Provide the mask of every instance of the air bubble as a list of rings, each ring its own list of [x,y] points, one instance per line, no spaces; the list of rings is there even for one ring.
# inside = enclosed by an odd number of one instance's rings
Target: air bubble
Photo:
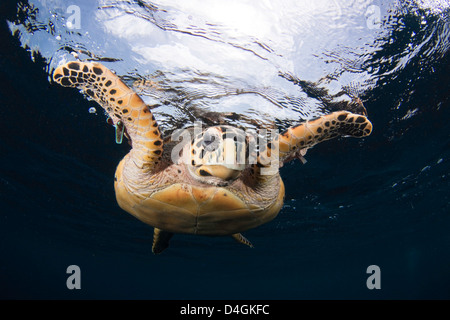
[[[123,140],[123,136],[124,134],[125,128],[122,122],[122,121],[119,120],[115,126],[115,139],[117,144],[121,144]]]
[[[91,107],[90,109],[89,107],[89,113],[94,114],[96,114],[97,111],[95,107]]]

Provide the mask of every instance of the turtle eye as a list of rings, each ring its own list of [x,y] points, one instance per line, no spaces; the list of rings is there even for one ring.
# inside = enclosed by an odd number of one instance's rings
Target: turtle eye
[[[210,135],[210,136],[204,138],[203,141],[203,146],[205,146],[205,147],[211,144],[215,141],[215,137],[214,135]]]
[[[213,151],[215,150],[217,145],[218,145],[218,137],[214,134],[210,132],[206,131],[204,135],[203,134],[202,144],[205,149],[209,151]]]

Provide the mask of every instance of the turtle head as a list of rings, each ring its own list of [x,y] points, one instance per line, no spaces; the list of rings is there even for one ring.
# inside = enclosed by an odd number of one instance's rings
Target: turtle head
[[[218,185],[226,184],[238,178],[241,173],[246,167],[247,138],[245,132],[239,129],[229,126],[218,126],[216,127],[209,127],[192,139],[190,149],[190,163],[188,163],[189,170],[192,176],[196,179],[206,183]]]

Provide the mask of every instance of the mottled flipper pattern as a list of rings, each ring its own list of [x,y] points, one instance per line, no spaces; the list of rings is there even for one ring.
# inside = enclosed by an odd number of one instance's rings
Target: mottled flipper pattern
[[[366,116],[352,113],[347,111],[338,111],[320,117],[316,119],[308,121],[287,129],[286,131],[279,135],[279,150],[280,162],[284,161],[288,161],[294,158],[300,151],[311,147],[320,142],[341,136],[364,137],[370,135],[372,131],[372,125]]]
[[[154,228],[154,235],[153,239],[152,252],[155,254],[159,254],[167,248],[168,248],[170,239],[171,239],[174,234],[169,232],[167,232],[157,228]]]
[[[232,238],[239,242],[252,248],[254,247],[250,241],[240,233],[237,233],[232,235]]]
[[[144,102],[136,93],[126,86],[120,78],[100,63],[73,61],[60,66],[54,71],[53,76],[54,81],[63,86],[74,87],[82,90],[99,104],[103,107],[116,126],[125,126],[127,135],[129,136],[132,142],[133,148],[131,152],[133,159],[138,166],[142,168],[152,170],[158,163],[161,159],[163,144],[160,131],[156,121],[149,108]]]

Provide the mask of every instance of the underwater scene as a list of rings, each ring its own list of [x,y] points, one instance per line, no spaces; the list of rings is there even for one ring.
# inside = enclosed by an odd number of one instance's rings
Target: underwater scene
[[[449,0],[207,0],[32,0],[24,1],[1,1],[0,96],[0,237],[0,299],[275,300],[450,299],[450,9]],[[214,231],[228,236],[161,232],[159,240],[170,239],[170,245],[161,252],[154,252],[154,227],[139,220],[118,202],[116,169],[123,158],[139,144],[133,122],[108,109],[115,90],[100,92],[112,82],[136,98],[152,112],[156,137],[148,133],[158,153],[171,144],[167,140],[173,133],[199,122],[205,127],[235,128],[247,132],[263,129],[296,139],[295,130],[347,111],[356,114],[355,122],[370,121],[372,127],[363,136],[345,130],[328,139],[319,127],[317,143],[285,157],[278,170],[285,187],[284,202],[273,218],[254,217],[253,226],[226,233],[224,224],[214,224]],[[79,74],[76,81],[98,81],[90,87],[67,88],[56,71],[62,64],[82,72],[83,66],[99,66],[92,80]],[[216,176],[239,180],[245,170],[254,174],[253,168],[205,166],[194,184],[206,177],[217,190]],[[184,183],[186,177],[167,170],[163,179]],[[224,215],[221,201],[210,205],[209,215]],[[179,189],[167,195],[168,202],[182,203]],[[261,207],[264,199],[246,195],[244,200]],[[132,183],[157,184],[141,178]],[[180,212],[190,211],[187,205],[178,205]],[[232,225],[240,219],[227,217]]]

